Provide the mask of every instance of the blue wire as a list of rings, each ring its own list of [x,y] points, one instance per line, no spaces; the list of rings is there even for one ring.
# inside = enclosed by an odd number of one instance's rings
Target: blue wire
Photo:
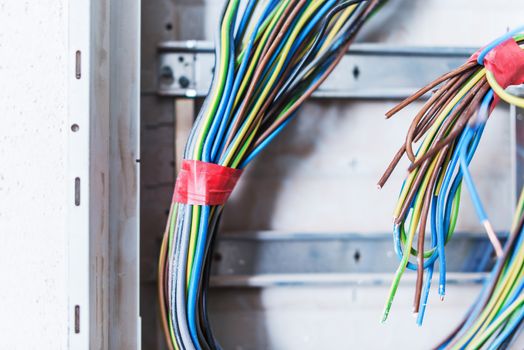
[[[239,138],[240,136],[239,134],[235,136],[235,137],[224,153],[223,157],[221,158],[220,163],[222,163],[225,157],[229,152],[233,146],[234,142],[238,136]],[[324,71],[332,62],[334,58],[330,58],[324,63],[320,70],[320,72]],[[320,74],[315,77],[315,79],[311,81],[310,86],[314,85],[320,78],[323,74]],[[280,132],[283,128],[278,127],[274,132],[273,130],[273,134],[275,133],[277,129],[281,129],[277,132]],[[262,145],[263,143],[266,147],[268,143],[269,142],[264,142],[260,144]],[[242,127],[247,121],[247,120],[243,122]],[[261,148],[257,151],[259,152],[264,148]],[[293,112],[295,113],[298,112],[298,109]],[[290,120],[292,116],[290,114],[289,118]],[[287,125],[286,122],[281,123]],[[275,135],[274,134],[273,139]],[[251,159],[253,158],[252,156]]]
[[[475,302],[473,308],[466,321],[460,330],[454,338],[458,338],[465,334],[466,332],[476,320],[477,318],[483,310],[483,303],[479,302]],[[496,263],[485,282],[483,288],[479,297],[477,300],[481,301],[486,299],[491,286],[495,283],[496,272],[501,268],[502,259],[497,259]],[[521,244],[524,239],[524,228],[520,234],[519,241]]]
[[[210,212],[210,206],[206,205],[203,205],[201,211],[200,224],[193,263],[188,289],[187,298],[187,314],[190,334],[197,350],[201,350],[198,337],[196,316],[197,312],[197,298],[198,294],[197,292],[201,277],[200,271],[202,270],[203,265],[205,248],[208,232],[208,224]]]
[[[448,211],[451,212],[451,207],[454,195],[460,184],[460,178],[462,174],[459,168],[456,178],[452,187],[453,198],[448,191],[452,179],[459,160],[460,153],[459,150],[465,145],[469,148],[467,158],[467,165],[471,160],[475,152],[483,132],[483,126],[481,126],[477,132],[473,141],[466,143],[466,130],[462,132],[457,145],[452,156],[444,177],[441,188],[441,193],[438,197],[436,215],[437,213],[437,247],[440,261],[439,280],[439,295],[445,296],[446,272],[446,266],[445,251],[444,247],[446,242],[447,232],[449,228],[450,221]]]
[[[523,326],[522,321],[524,318],[524,306],[519,307],[521,308],[515,310],[516,317],[511,320],[505,327],[503,332],[499,334],[495,340],[490,346],[487,350],[495,350],[499,349],[501,344],[516,330],[518,326]]]
[[[417,323],[419,326],[422,325],[424,318],[428,299],[431,286],[431,282],[434,270],[434,263],[433,261],[427,270],[427,275],[426,279],[422,293],[421,299],[421,303],[419,307],[419,313],[417,319]],[[430,226],[431,230],[432,244],[432,248],[436,247],[437,238],[436,233],[436,218],[435,214],[436,208],[437,196],[433,196],[431,206]],[[438,256],[438,254],[436,251],[431,257],[435,256],[435,260]]]
[[[211,126],[206,136],[202,152],[202,160],[206,162],[213,162],[211,149],[218,128],[224,118],[225,112],[227,105],[227,96],[230,96],[233,86],[232,87],[235,77],[235,57],[234,34],[233,28],[235,27],[236,20],[238,13],[238,7],[236,7],[235,11],[232,15],[232,24],[229,33],[229,55],[228,70],[224,89],[220,98],[220,102],[217,110],[213,118]]]
[[[505,302],[503,307],[501,308],[497,314],[497,317],[511,306],[511,304],[515,302],[518,298],[524,289],[524,280],[521,280],[519,284],[515,289],[511,295]]]
[[[308,36],[312,29],[323,19],[325,14],[335,5],[336,5],[336,1],[330,0],[324,6],[317,10],[317,14],[308,22],[307,26],[303,29],[291,48],[292,51],[296,51],[297,49]],[[288,57],[285,62],[286,66],[288,64],[291,57]]]
[[[290,50],[291,53],[295,52],[299,46],[305,39],[309,33],[330,9],[336,2],[335,0],[331,0],[326,3],[308,23],[306,27],[302,31],[294,43]],[[216,140],[215,143],[216,152],[212,152],[212,158],[216,161],[216,155],[221,154],[225,145],[225,141],[230,135],[232,126],[239,116],[238,111],[237,111],[227,131],[226,136],[222,139],[220,136],[220,147]],[[284,40],[283,40],[273,54],[265,70],[265,73],[271,67],[271,63],[278,57],[278,53],[282,48],[284,44]],[[289,55],[284,62],[283,68],[287,67],[289,63],[291,55]],[[230,148],[228,148],[221,159],[217,162],[221,163]],[[331,61],[329,60],[324,65],[326,68]],[[279,76],[283,73],[284,69],[279,72]],[[286,33],[287,38],[291,33]],[[315,79],[313,83],[317,81],[319,79]]]
[[[478,129],[484,126],[489,112],[489,107],[494,95],[492,90],[490,89],[484,98],[478,115],[481,123],[474,126],[467,125],[465,131],[465,138],[466,140],[462,148],[459,149],[460,155],[460,165],[464,180],[467,186],[477,214],[481,222],[487,221],[488,217],[484,209],[479,195],[468,168],[467,152],[467,148],[476,131],[472,128]]]
[[[484,209],[480,199],[479,195],[468,168],[467,159],[467,145],[471,139],[474,135],[474,131],[471,127],[467,126],[465,132],[465,147],[460,148],[460,165],[463,176],[463,179],[467,186],[476,212],[479,218],[482,223],[488,220],[488,217]]]
[[[455,150],[446,170],[438,198],[436,214],[437,214],[437,248],[440,266],[439,273],[439,288],[438,292],[441,297],[445,296],[446,273],[445,239],[447,235],[449,227],[448,222],[445,218],[444,204],[447,203],[446,198],[446,194],[450,195],[447,190],[449,188],[456,166],[458,156],[456,150]],[[463,142],[463,132],[457,145],[458,149]],[[457,107],[456,105],[452,111]]]
[[[336,2],[332,0],[324,4],[313,18],[309,21],[307,25],[300,33],[291,47],[289,53],[284,61],[282,68],[278,73],[277,78],[280,78],[285,71],[290,61],[294,54],[311,31],[323,18],[326,12],[328,12],[335,3]],[[273,64],[276,60],[291,34],[289,30],[277,48],[273,53],[262,74],[265,78],[257,85],[256,89],[266,85],[267,81],[271,78],[267,73],[271,69]],[[296,16],[292,25],[299,21],[300,16]],[[303,12],[306,9],[302,9]]]
[[[224,114],[225,118],[222,118],[220,126],[211,151],[211,158],[213,162],[217,162],[217,158],[222,152],[225,145],[225,142],[231,131],[231,127],[235,122],[238,117],[238,112],[234,117],[229,126],[227,122],[229,119],[232,111],[235,98],[240,87],[241,82],[245,74],[249,60],[251,52],[253,48],[256,37],[260,27],[264,21],[274,8],[278,2],[278,0],[272,0],[266,7],[260,19],[255,26],[251,37],[246,47],[246,50],[241,63],[237,74],[236,75],[232,91],[229,97],[229,100]],[[226,137],[223,136],[227,129]]]
[[[239,168],[242,169],[246,166],[273,140],[297,114],[295,111],[291,116],[276,129],[260,144],[255,148],[241,164]]]
[[[438,237],[433,233],[438,232],[436,222],[440,223],[442,233],[446,232],[446,238],[440,238],[443,247],[451,233],[449,232],[450,218],[454,198],[462,179],[460,172],[455,176],[450,192],[447,192],[455,169],[457,164],[458,152],[454,152],[452,159],[441,187],[440,196],[436,196],[432,201],[431,218],[433,242],[439,242]],[[402,247],[400,239],[400,226],[395,224],[394,231],[394,245],[397,256],[401,259],[403,255]],[[470,145],[467,159],[469,164],[475,152],[482,133],[482,128],[474,139],[473,143]],[[440,255],[438,248],[429,258],[425,259],[423,269],[433,269],[434,263]],[[446,206],[440,206],[440,210],[444,209],[445,214],[436,215],[437,200],[440,200],[442,204],[442,199],[447,199]],[[408,261],[407,268],[411,270],[417,270],[418,266],[414,263]],[[441,270],[445,268],[445,259],[443,263],[441,259]],[[419,314],[419,318],[423,318],[423,314]],[[429,294],[429,287],[425,291]],[[406,185],[404,181],[402,188]],[[440,217],[439,221],[435,217]],[[428,280],[427,284],[431,284]],[[427,295],[423,298],[427,299]],[[447,196],[442,194],[447,193]],[[443,228],[441,223],[444,223]],[[432,245],[433,248],[437,245]]]
[[[248,4],[247,4],[240,22],[236,32],[235,35],[235,46],[239,44],[240,44],[241,36],[244,33],[250,18],[257,2],[256,0],[249,0]]]
[[[501,314],[503,312],[517,299],[524,289],[524,279],[522,279],[520,283],[515,289],[511,296],[506,300],[504,306],[499,311],[497,315]],[[513,264],[515,259],[516,259],[517,252],[519,252],[522,247],[524,240],[524,234],[520,233],[518,241],[512,253],[512,255],[507,265],[509,266],[509,265]]]
[[[484,65],[484,60],[486,55],[494,48],[511,38],[516,34],[520,32],[524,31],[524,26],[522,26],[510,31],[496,39],[486,46],[480,53],[477,59],[478,64],[483,65]]]
[[[212,147],[215,141],[218,130],[220,125],[225,118],[225,111],[227,107],[228,101],[227,96],[230,96],[234,77],[235,64],[234,59],[234,47],[231,47],[230,57],[233,57],[233,59],[230,59],[228,67],[228,74],[226,80],[225,88],[222,94],[227,97],[221,99],[218,109],[213,119],[212,124],[208,133],[205,140],[204,144],[202,157],[203,161],[207,162],[211,162],[214,160],[212,156]]]
[[[401,240],[401,226],[403,229],[404,223],[394,225],[393,229],[394,247],[396,254],[400,261],[403,257],[403,250]],[[423,268],[429,268],[438,257],[438,252],[434,251],[432,255],[428,258],[424,260]],[[412,270],[416,271],[418,269],[418,265],[408,261],[406,268]],[[402,192],[406,184],[406,180],[404,180],[400,189],[399,196]],[[412,208],[414,204],[416,196],[411,200],[410,208]],[[420,146],[415,153],[416,156],[419,152]],[[433,245],[436,239],[432,239],[432,244],[434,248],[435,246]],[[432,231],[432,237],[434,237],[434,231]]]
[[[427,302],[431,285],[431,282],[433,274],[434,269],[434,265],[432,264],[427,270],[426,278],[419,307],[419,312],[417,316],[417,325],[422,326],[424,318],[425,312],[427,306]]]

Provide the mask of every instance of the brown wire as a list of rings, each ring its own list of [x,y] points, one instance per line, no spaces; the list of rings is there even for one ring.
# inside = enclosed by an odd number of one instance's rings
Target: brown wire
[[[410,204],[414,197],[417,192],[417,188],[419,187],[430,164],[430,161],[427,161],[422,164],[419,171],[416,175],[415,180],[409,190],[398,217],[394,218],[394,224],[400,224],[401,221],[403,221],[410,207]]]
[[[456,93],[464,81],[465,81],[469,78],[470,74],[462,76],[457,80],[435,105],[432,111],[433,114],[430,119],[428,118],[427,122],[424,126],[423,131],[419,132],[416,136],[413,141],[418,142],[425,134],[431,127],[434,121],[445,107],[445,106],[449,104],[454,97],[455,97]]]
[[[494,276],[493,280],[496,283],[492,283],[488,292],[484,300],[480,301],[483,309],[491,298],[496,288],[497,284],[495,281],[499,280],[502,273],[509,258],[511,252],[516,244],[524,225],[524,214],[519,219],[519,221],[517,225],[510,235],[506,244],[504,250],[501,263],[499,264]],[[433,349],[435,350],[443,348],[446,343],[446,348],[452,347],[458,339],[454,339],[460,331],[467,320],[469,316],[469,312],[455,329],[443,340],[435,347]]]
[[[253,121],[248,127],[246,134],[243,137],[240,143],[243,144],[246,142],[247,138],[249,138],[252,132],[259,128],[266,120],[268,113],[266,113],[269,107],[274,101],[276,95],[286,80],[280,79],[272,90],[269,96],[267,97]],[[293,65],[289,64],[284,71],[283,76],[287,76],[292,69]],[[301,46],[302,47],[304,46],[304,42]],[[251,145],[250,149],[254,148]],[[246,152],[246,155],[250,153]],[[240,150],[237,151],[240,152]]]
[[[438,153],[437,163],[431,176],[428,188],[426,192],[421,214],[421,220],[419,229],[417,262],[418,262],[416,285],[414,301],[414,313],[418,312],[420,303],[422,289],[424,269],[423,270],[424,259],[423,255],[425,234],[427,219],[431,203],[431,196],[437,177],[438,179],[439,170],[446,157],[448,150],[449,143],[444,145],[445,149]],[[438,139],[444,135],[449,125],[453,123],[455,116],[459,114],[462,109],[460,103],[455,110],[456,113],[452,113],[445,121],[435,137],[435,139]],[[477,88],[473,89],[469,95],[460,101],[465,105],[471,101],[476,95],[482,85]],[[466,80],[462,79],[456,80],[460,84]]]
[[[159,263],[157,279],[157,290],[159,301],[161,322],[167,346],[168,346],[169,350],[175,350],[171,340],[167,317],[166,307],[168,307],[166,298],[165,297],[165,293],[164,286],[167,286],[167,283],[164,283],[166,273],[167,243],[169,234],[170,220],[168,220],[163,236],[160,252],[159,259]],[[168,217],[171,218],[172,212],[174,210],[174,206],[172,203]]]
[[[345,54],[349,47],[353,42],[355,38],[351,38],[339,51],[338,55],[330,66],[326,70],[323,74],[313,85],[309,87],[297,101],[277,120],[265,131],[260,136],[254,144],[254,149],[261,143],[277,128],[289,118],[293,112],[295,112],[298,108],[325,80],[338,64]],[[364,19],[371,13],[378,3],[378,0],[371,0],[362,17],[362,19],[357,26],[356,31],[364,23]]]
[[[462,112],[449,133],[445,136],[436,138],[438,141],[423,155],[409,166],[408,171],[411,171],[418,167],[423,161],[432,157],[446,145],[454,141],[461,133],[470,118],[474,115],[485,93],[491,88],[484,77],[477,86],[466,95],[462,101],[457,107],[455,113],[446,120],[447,123],[443,124],[442,129],[447,131],[447,128],[459,112]],[[462,111],[465,104],[469,105]]]
[[[437,102],[429,109],[427,121],[421,131],[424,130],[423,132],[419,132],[417,139],[427,132],[432,125],[432,123],[438,116],[440,111],[454,98],[455,94],[466,80],[472,75],[471,71],[466,71],[465,74],[457,75],[448,81],[449,85],[446,84],[435,94]],[[416,135],[415,134],[416,129],[412,122],[411,128],[410,127],[406,136],[406,152],[411,162],[415,162],[416,157],[413,151],[412,145]],[[423,108],[423,113],[425,113]]]
[[[432,189],[435,187],[437,178],[440,173],[439,169],[440,169],[446,158],[446,149],[440,153],[434,171],[431,176],[428,186],[428,189],[425,194],[423,206],[421,212],[421,217],[419,229],[417,252],[417,262],[418,266],[417,271],[416,286],[414,300],[414,312],[418,314],[423,286],[424,270],[424,244],[427,220],[428,214],[430,210],[432,197],[434,192]]]
[[[255,129],[259,128],[259,125],[262,125],[270,120],[271,116],[276,114],[276,110],[278,110],[279,106],[273,106],[271,110],[266,113],[266,112],[274,101],[275,98],[286,79],[280,79],[272,90],[270,94],[267,98],[254,119],[254,122],[248,127],[247,131],[242,140],[241,143],[244,143],[246,140]],[[298,62],[299,56],[291,58],[291,63],[285,69],[283,75],[285,78],[291,72],[294,66],[294,63]],[[304,49],[308,49],[306,48],[314,42],[303,41],[296,52],[299,52]],[[254,149],[254,145],[250,145],[250,150]],[[249,150],[246,155],[250,153]]]
[[[306,3],[306,0],[300,0],[296,5],[287,7],[285,11],[275,26],[275,28],[267,42],[271,42],[269,48],[261,59],[254,73],[243,101],[238,112],[239,116],[235,121],[232,126],[231,132],[226,140],[224,151],[225,152],[232,141],[237,131],[244,119],[251,98],[255,90],[257,83],[262,75],[265,68],[272,55],[284,37],[289,28],[293,23],[298,13]],[[289,15],[288,11],[292,11]],[[274,41],[269,41],[271,38]]]
[[[468,78],[463,79],[457,76],[450,79],[451,83],[448,87],[449,81],[438,90],[423,107],[424,110],[428,110],[425,117],[418,123],[414,132],[413,139],[414,142],[418,142],[421,138],[430,128],[434,119],[442,108],[453,98],[454,92],[459,88],[459,83]],[[407,142],[404,142],[393,158],[380,179],[377,184],[377,188],[382,188],[385,184],[398,164],[400,160],[406,151]],[[439,94],[439,90],[443,89],[447,90],[443,94]],[[434,101],[438,100],[429,107],[430,101]],[[437,100],[436,95],[442,97]],[[409,104],[405,104],[403,108],[407,106]],[[402,109],[400,109],[395,112],[396,113]]]
[[[425,155],[424,160],[419,160],[414,163],[419,167],[423,165],[425,169],[420,169],[420,171],[417,175],[417,179],[410,189],[407,197],[403,204],[399,217],[395,219],[398,224],[405,216],[409,208],[409,205],[415,194],[422,180],[423,175],[430,163],[430,157],[426,156]],[[449,125],[454,121],[456,117],[465,107],[471,101],[482,85],[483,83],[477,86],[468,92],[446,120],[436,136],[437,140],[444,135]],[[396,162],[393,167],[389,167],[386,169],[386,173],[391,172],[398,163],[399,160],[394,159]],[[414,170],[416,167],[410,167],[410,172]],[[433,150],[431,147],[426,154]],[[403,146],[407,148],[406,142]],[[433,155],[438,152],[432,152]],[[461,78],[456,83],[462,80]],[[447,98],[451,98],[451,95]],[[412,136],[413,139],[416,136]],[[452,141],[451,139],[448,143]]]
[[[440,98],[441,96],[446,94],[457,80],[459,80],[459,76],[455,76],[446,82],[443,86],[438,89],[436,93],[432,95],[417,114],[413,120],[407,132],[405,141],[407,157],[413,162],[416,158],[412,148],[413,136],[414,132],[422,126],[427,126],[431,125],[431,121],[438,110],[439,102],[443,102],[445,100]],[[421,119],[426,116],[423,120]]]
[[[398,219],[397,220],[398,222],[405,217],[409,209],[411,201],[414,197],[414,195],[418,192],[418,188],[424,176],[427,169],[431,163],[432,160],[430,158],[426,158],[426,160],[420,164],[424,167],[420,169],[420,170],[417,176],[415,183],[410,187],[407,198],[404,202]],[[438,131],[435,137],[437,140],[444,135],[447,129],[447,125],[451,124],[454,118],[451,114]],[[467,100],[466,95],[462,101]],[[468,94],[472,93],[474,91],[470,91]]]
[[[476,61],[468,62],[456,69],[443,75],[424,87],[419,90],[415,93],[409,97],[387,112],[386,113],[386,118],[389,118],[428,92],[436,86],[449,79],[477,65]]]

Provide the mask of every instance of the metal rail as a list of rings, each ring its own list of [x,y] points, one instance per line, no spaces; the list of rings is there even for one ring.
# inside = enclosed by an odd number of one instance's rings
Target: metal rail
[[[462,64],[475,50],[470,48],[452,48],[406,47],[402,48],[376,44],[354,44],[332,74],[313,95],[314,98],[351,98],[374,99],[394,99],[405,98],[436,77]],[[169,41],[158,44],[158,94],[164,96],[194,98],[205,96],[211,84],[214,68],[214,50],[211,43],[200,41]]]

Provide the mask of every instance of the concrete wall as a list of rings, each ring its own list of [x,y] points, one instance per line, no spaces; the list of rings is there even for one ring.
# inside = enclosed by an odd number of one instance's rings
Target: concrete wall
[[[60,0],[20,1],[16,0],[0,0],[0,277],[0,349],[64,349],[67,345],[67,326],[66,201],[67,110],[67,87],[68,1]]]

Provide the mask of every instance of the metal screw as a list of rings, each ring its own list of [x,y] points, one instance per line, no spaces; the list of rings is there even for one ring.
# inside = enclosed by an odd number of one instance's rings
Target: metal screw
[[[187,88],[190,84],[190,82],[188,78],[184,76],[181,76],[179,79],[179,83],[182,88]]]

